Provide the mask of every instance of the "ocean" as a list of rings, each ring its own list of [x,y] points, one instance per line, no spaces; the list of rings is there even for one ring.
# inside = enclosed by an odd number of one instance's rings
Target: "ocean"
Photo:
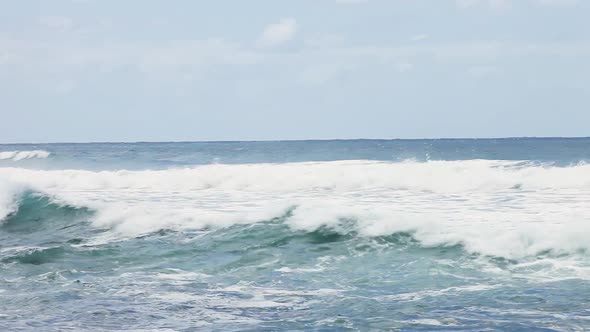
[[[505,139],[372,140],[232,142],[47,144],[0,145],[0,330],[5,331],[299,331],[508,331],[590,331],[590,163],[590,138],[509,138]]]

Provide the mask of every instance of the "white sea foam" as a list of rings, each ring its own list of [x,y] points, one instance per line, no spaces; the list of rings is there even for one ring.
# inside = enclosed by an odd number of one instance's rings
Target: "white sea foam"
[[[26,159],[44,159],[50,156],[50,152],[42,150],[33,150],[31,151],[8,151],[0,152],[0,160],[7,160],[18,161]]]
[[[443,296],[457,296],[462,293],[471,292],[481,292],[490,290],[495,289],[499,287],[499,285],[468,285],[470,286],[455,287],[451,287],[442,289],[430,290],[426,290],[414,292],[397,294],[393,295],[385,295],[380,297],[381,300],[405,302],[421,301],[425,298]]]
[[[17,208],[17,204],[16,199],[19,193],[23,190],[20,185],[15,184],[8,180],[0,176],[0,222],[7,217],[10,213],[14,212]]]
[[[590,249],[587,237],[590,232],[590,165],[560,167],[536,165],[519,162],[472,160],[468,161],[404,162],[396,163],[365,161],[312,162],[299,163],[234,165],[208,165],[191,168],[150,171],[29,170],[20,168],[0,168],[0,217],[6,216],[14,208],[13,195],[23,188],[47,194],[59,202],[96,209],[94,226],[112,228],[111,237],[132,236],[162,229],[186,230],[228,226],[238,223],[254,223],[283,215],[291,207],[296,207],[285,222],[294,230],[313,231],[325,226],[341,232],[355,231],[361,236],[378,236],[410,231],[425,246],[462,244],[468,251],[511,258],[533,255],[543,251],[571,252]]]

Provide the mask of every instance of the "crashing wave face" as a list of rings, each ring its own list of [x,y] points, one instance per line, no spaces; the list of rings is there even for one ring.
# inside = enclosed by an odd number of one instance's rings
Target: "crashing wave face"
[[[18,168],[0,168],[0,218],[4,218],[18,210],[18,194],[28,190],[46,195],[57,205],[86,208],[94,212],[90,220],[94,228],[108,229],[112,240],[155,232],[161,229],[179,231],[198,230],[260,223],[288,214],[282,222],[295,232],[315,232],[324,228],[337,233],[365,237],[377,237],[403,233],[410,234],[425,247],[461,245],[467,252],[516,259],[550,251],[557,254],[589,251],[590,245],[584,235],[590,231],[590,204],[587,199],[590,194],[590,165],[559,167],[519,162],[472,160],[391,163],[368,161],[351,161],[234,165],[208,165],[190,168],[149,171],[30,170]]]

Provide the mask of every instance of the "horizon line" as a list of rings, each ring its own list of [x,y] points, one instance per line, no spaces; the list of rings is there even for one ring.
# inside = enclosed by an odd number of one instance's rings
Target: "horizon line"
[[[448,137],[426,138],[336,138],[314,139],[274,139],[230,140],[202,140],[156,141],[143,140],[133,141],[69,141],[47,142],[20,142],[0,143],[0,145],[40,145],[63,144],[146,144],[169,143],[185,144],[188,143],[242,143],[287,142],[300,142],[345,141],[406,141],[451,140],[503,140],[526,139],[588,139],[590,136],[508,136],[504,137]]]

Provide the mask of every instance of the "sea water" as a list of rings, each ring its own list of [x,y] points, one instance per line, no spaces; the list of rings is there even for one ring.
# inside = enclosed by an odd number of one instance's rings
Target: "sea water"
[[[128,330],[205,331],[349,330],[464,331],[519,330],[565,331],[590,329],[590,164],[590,139],[518,139],[394,140],[361,140],[250,142],[132,143],[0,145],[0,330],[75,331]]]

